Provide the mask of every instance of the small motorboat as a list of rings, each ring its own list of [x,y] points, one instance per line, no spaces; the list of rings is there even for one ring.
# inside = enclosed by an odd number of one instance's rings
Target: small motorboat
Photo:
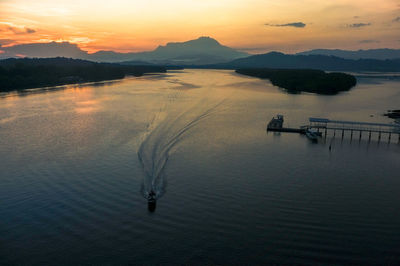
[[[152,189],[149,194],[147,200],[148,198],[148,208],[149,212],[154,212],[156,208],[156,194]]]
[[[388,110],[387,113],[384,114],[384,116],[388,116],[389,118],[396,119],[400,118],[400,110]]]
[[[308,128],[310,129],[307,129],[305,133],[308,139],[313,140],[311,141],[317,142],[318,138],[318,136],[320,136],[319,132],[318,132],[314,129]]]

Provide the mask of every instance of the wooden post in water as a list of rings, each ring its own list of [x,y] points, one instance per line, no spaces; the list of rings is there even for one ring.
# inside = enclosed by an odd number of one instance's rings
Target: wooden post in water
[[[336,133],[336,129],[334,129],[334,133],[333,135],[335,138]],[[400,133],[399,135],[399,143],[400,141]]]
[[[369,142],[371,139],[371,131],[369,131]]]
[[[342,140],[344,136],[344,129],[342,129]]]
[[[379,132],[378,139],[380,142],[381,138],[381,132]]]
[[[361,140],[362,136],[362,131],[360,129],[359,140]]]
[[[351,139],[352,141],[353,134],[353,130],[351,130]]]
[[[389,134],[388,141],[390,144],[391,138],[391,132]]]
[[[327,135],[327,128],[325,128],[325,138]]]

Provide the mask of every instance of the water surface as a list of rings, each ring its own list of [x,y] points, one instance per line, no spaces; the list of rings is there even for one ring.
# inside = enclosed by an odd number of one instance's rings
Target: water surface
[[[48,265],[73,264],[260,264],[270,263],[293,264],[400,264],[400,147],[395,136],[389,144],[385,135],[379,143],[375,135],[370,143],[366,136],[361,140],[328,136],[316,145],[300,135],[266,133],[266,123],[277,113],[284,114],[286,126],[298,127],[306,123],[309,116],[335,119],[389,123],[393,121],[381,115],[388,109],[399,109],[400,85],[399,80],[360,77],[358,85],[350,91],[333,96],[309,94],[289,94],[266,81],[217,70],[183,70],[166,74],[125,79],[117,82],[63,87],[56,90],[36,90],[20,94],[3,94],[0,100],[0,264]],[[158,197],[156,213],[148,213],[145,195],[151,186],[156,187]]]

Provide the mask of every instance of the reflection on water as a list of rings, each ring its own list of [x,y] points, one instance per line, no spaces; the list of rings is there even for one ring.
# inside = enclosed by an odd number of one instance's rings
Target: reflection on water
[[[332,96],[323,96],[305,93],[293,95],[271,85],[268,81],[242,76],[229,71],[207,70],[185,70],[159,75],[127,79],[101,86],[85,85],[23,95],[7,94],[0,98],[0,259],[0,265],[97,264],[297,264],[333,265],[400,264],[400,197],[400,148],[394,136],[391,143],[373,137],[371,141],[328,136],[314,145],[304,135],[266,133],[266,123],[276,114],[284,114],[287,127],[298,127],[308,122],[308,117],[326,117],[332,119],[390,123],[390,119],[381,115],[387,110],[399,109],[399,81],[386,79],[371,83],[362,81],[351,91]],[[148,216],[148,196],[152,190],[156,193],[157,211]]]

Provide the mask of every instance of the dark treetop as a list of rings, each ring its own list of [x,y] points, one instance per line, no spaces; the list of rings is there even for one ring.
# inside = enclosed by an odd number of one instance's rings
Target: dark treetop
[[[293,92],[299,92],[303,91],[321,94],[335,94],[341,91],[346,91],[355,86],[357,82],[355,77],[351,75],[343,73],[326,73],[320,70],[304,69],[278,69],[256,68],[248,68],[244,69],[240,69],[236,70],[237,73],[257,77],[264,79],[269,79],[273,85],[281,87]]]
[[[0,60],[0,92],[32,88],[45,87],[86,82],[92,82],[117,79],[123,78],[127,75],[141,76],[146,73],[153,72],[166,72],[165,67],[147,65],[145,66],[129,66],[116,64],[100,63],[76,59],[72,59],[57,57],[59,58],[33,59],[26,58],[22,59],[12,59]]]

